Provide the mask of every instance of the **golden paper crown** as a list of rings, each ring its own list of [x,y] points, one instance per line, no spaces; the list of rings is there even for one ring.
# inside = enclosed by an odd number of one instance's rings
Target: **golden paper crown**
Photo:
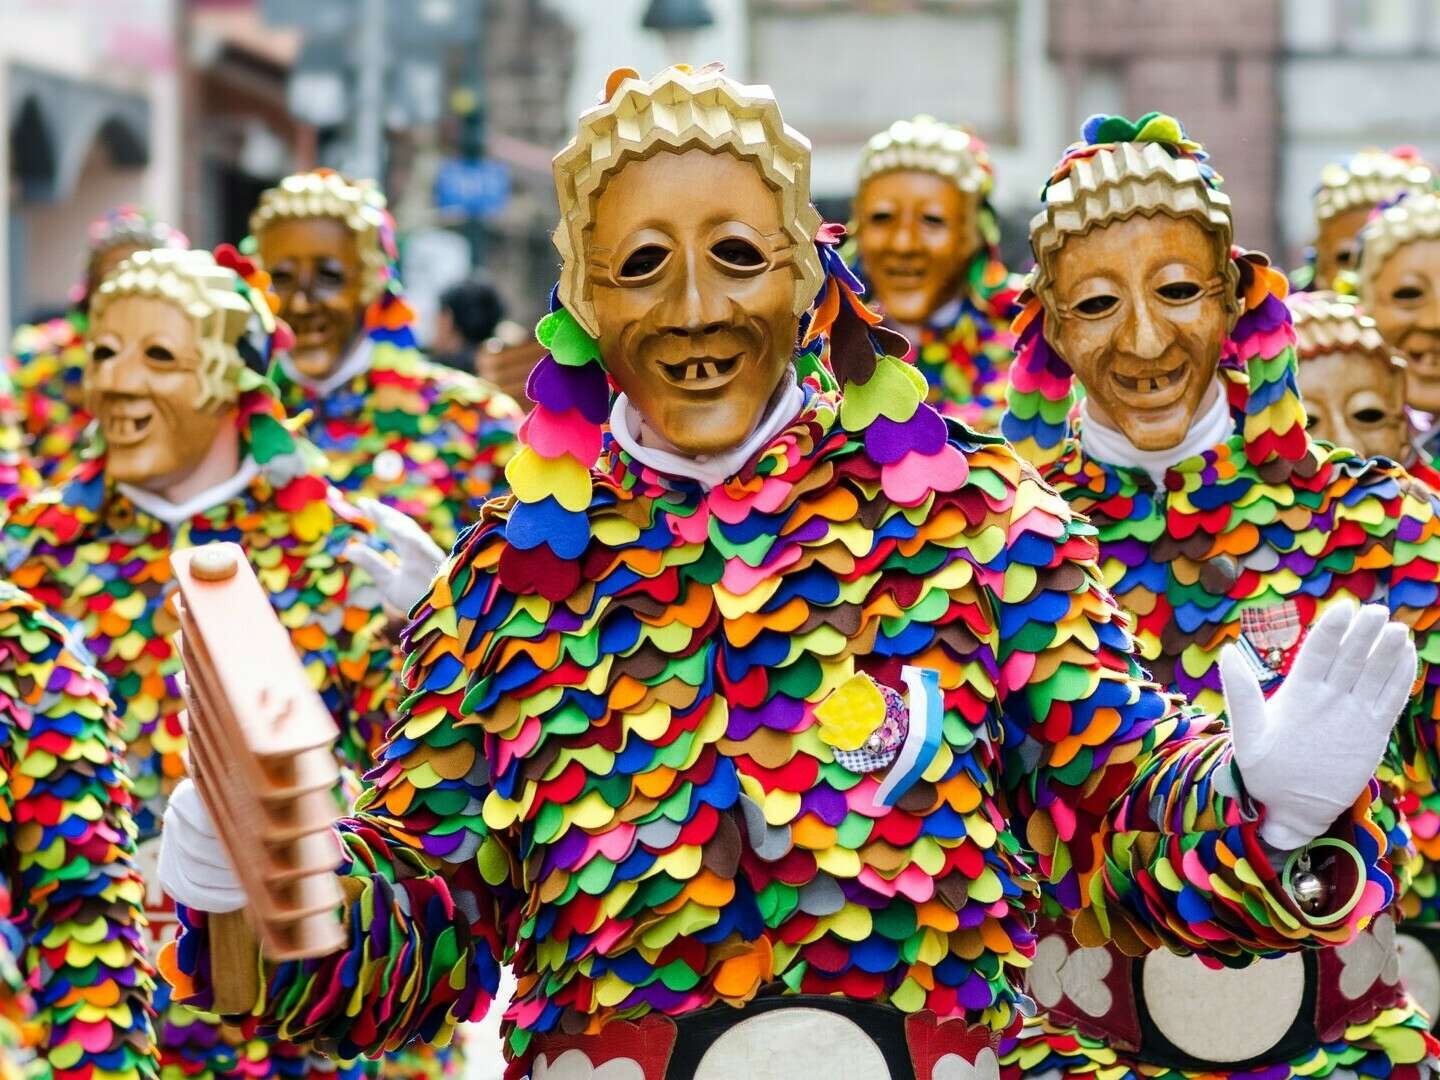
[[[1435,172],[1429,164],[1415,157],[1369,148],[1356,153],[1347,163],[1332,163],[1325,166],[1313,202],[1316,221],[1322,222],[1360,206],[1375,206],[1389,201],[1404,192],[1421,193],[1433,190],[1435,185]]]
[[[930,173],[951,181],[963,192],[985,198],[993,188],[993,173],[987,150],[982,142],[963,129],[922,114],[908,120],[900,120],[868,140],[859,165],[859,184],[881,173],[904,170]]]
[[[1047,307],[1052,307],[1053,259],[1067,236],[1085,234],[1092,229],[1139,214],[1164,213],[1173,217],[1195,219],[1215,239],[1228,285],[1224,295],[1229,306],[1236,309],[1235,293],[1240,273],[1229,255],[1232,242],[1231,202],[1226,194],[1208,184],[1195,159],[1172,156],[1160,142],[1119,142],[1070,161],[1066,175],[1047,186],[1045,208],[1031,220],[1030,233],[1036,264],[1033,288]]]
[[[563,262],[558,293],[565,307],[592,337],[599,336],[587,271],[587,252],[596,203],[607,180],[629,162],[660,152],[702,148],[712,152],[727,151],[755,165],[775,192],[780,205],[783,228],[795,244],[795,264],[799,277],[795,287],[794,310],[797,315],[807,309],[820,289],[823,273],[813,242],[822,219],[810,203],[810,144],[805,137],[784,122],[770,87],[742,85],[710,67],[696,71],[676,65],[647,80],[628,68],[612,74],[606,100],[580,116],[577,134],[552,162],[561,219],[552,236]]]
[[[372,180],[349,181],[333,170],[321,169],[285,177],[278,185],[263,192],[249,220],[250,235],[258,239],[266,227],[278,220],[325,218],[341,221],[355,237],[362,270],[360,297],[362,304],[368,304],[381,294],[389,275],[389,261],[381,241],[381,230],[385,221],[386,199]]]
[[[135,297],[167,301],[193,320],[200,354],[201,395],[195,406],[201,409],[216,409],[234,401],[238,395],[237,375],[245,366],[236,346],[255,311],[237,289],[239,279],[233,270],[217,265],[211,253],[201,250],[155,249],[138,252],[121,263],[93,293],[90,304],[90,325],[93,329],[109,305],[122,298]]]
[[[1294,292],[1286,298],[1297,338],[1297,357],[1302,361],[1334,353],[1357,354],[1384,361],[1403,368],[1405,362],[1385,342],[1372,318],[1364,314],[1352,300],[1328,291]]]
[[[1440,196],[1432,192],[1408,195],[1371,217],[1360,232],[1360,260],[1357,272],[1361,301],[1368,307],[1374,302],[1374,284],[1385,262],[1400,248],[1413,241],[1440,239]]]

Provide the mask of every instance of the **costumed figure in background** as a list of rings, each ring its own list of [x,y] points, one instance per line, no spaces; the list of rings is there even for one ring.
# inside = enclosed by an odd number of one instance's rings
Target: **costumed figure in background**
[[[1312,438],[1357,450],[1362,457],[1382,456],[1403,464],[1409,474],[1440,491],[1440,471],[1421,458],[1412,437],[1409,414],[1406,408],[1406,359],[1385,342],[1374,321],[1359,308],[1352,297],[1321,291],[1292,293],[1287,299],[1297,339],[1298,384],[1306,410],[1307,430]]]
[[[1316,228],[1315,240],[1306,253],[1307,263],[1290,276],[1296,290],[1332,290],[1345,284],[1345,276],[1355,271],[1359,253],[1359,233],[1374,210],[1402,195],[1432,191],[1437,187],[1434,168],[1420,158],[1415,147],[1403,146],[1387,152],[1372,148],[1361,151],[1345,162],[1326,165],[1312,199]]]
[[[24,1076],[73,1080],[154,1080],[158,1074],[151,1002],[155,989],[154,974],[146,955],[142,911],[144,886],[135,865],[134,799],[121,762],[123,751],[104,678],[75,650],[62,625],[31,598],[7,582],[0,582],[0,821],[4,828],[4,873],[0,880],[0,1039],[7,1061],[24,1065]]]
[[[386,618],[376,583],[340,559],[347,544],[368,528],[325,480],[313,450],[292,436],[273,387],[263,375],[290,332],[275,318],[263,274],[231,249],[220,249],[218,262],[204,251],[139,252],[112,273],[91,299],[86,397],[98,424],[96,451],[51,488],[16,506],[5,529],[10,578],[76,627],[112,687],[138,803],[139,850],[154,949],[174,935],[177,916],[157,881],[158,836],[167,799],[183,775],[185,747],[171,552],[224,539],[244,546],[311,677],[343,732],[336,754],[357,773],[368,766],[394,685],[393,650],[382,641]],[[175,1002],[158,994],[162,1072],[168,1078],[299,1076],[336,1067],[304,1049],[229,1027]]]
[[[1333,703],[1294,685],[1308,674],[1304,651],[1356,602],[1385,608],[1415,631],[1423,668],[1398,730],[1385,796],[1375,810],[1396,845],[1406,844],[1401,806],[1428,821],[1436,772],[1435,683],[1440,681],[1440,638],[1432,633],[1440,597],[1440,525],[1435,497],[1391,461],[1365,459],[1306,437],[1285,279],[1263,256],[1233,247],[1231,206],[1201,148],[1172,117],[1151,114],[1133,123],[1122,117],[1093,116],[1056,167],[1030,231],[1037,267],[1016,326],[1019,344],[1003,432],[1097,533],[1103,583],[1132,621],[1142,665],[1172,690],[1207,710],[1236,704],[1232,680],[1248,671],[1272,704],[1293,695],[1313,703],[1282,753],[1289,767],[1320,780],[1327,740],[1345,736],[1324,723]],[[1120,933],[1104,944],[1089,924],[1066,920],[1052,905],[1043,920],[1028,989],[1046,1014],[1005,1055],[1006,1075],[1139,1076],[1422,1076],[1439,1047],[1400,981],[1393,914],[1385,910],[1361,937],[1339,948],[1263,961],[1237,970],[1159,950],[1142,956],[1145,942]],[[1194,878],[1184,872],[1155,887],[1188,895]],[[1236,726],[1237,754],[1248,737]]]
[[[83,379],[86,361],[86,332],[90,296],[109,273],[136,252],[156,248],[183,249],[189,246],[185,235],[137,207],[122,204],[91,224],[87,259],[83,276],[70,295],[71,310],[63,317],[17,328],[13,336],[7,370],[15,385],[16,407],[24,423],[25,448],[41,478],[48,482],[66,470],[78,457],[86,446],[85,432],[92,418],[84,402]],[[0,413],[7,406],[0,392]]]
[[[739,85],[716,70],[673,67],[648,80],[621,69],[555,162],[563,268],[554,309],[537,330],[551,352],[534,373],[525,447],[508,466],[513,497],[494,501],[452,554],[407,630],[406,700],[355,815],[339,823],[348,946],[320,959],[265,965],[255,1011],[269,1030],[350,1053],[438,1039],[485,1011],[506,961],[520,977],[507,1020],[512,1079],[826,1077],[854,1080],[995,1076],[994,1040],[1019,1023],[1033,914],[1043,886],[1095,941],[1114,933],[1136,947],[1203,948],[1222,957],[1346,940],[1391,903],[1387,834],[1372,818],[1373,772],[1414,677],[1413,645],[1379,608],[1336,612],[1306,643],[1293,691],[1268,701],[1239,655],[1227,671],[1234,738],[1142,680],[1124,618],[1098,580],[1091,530],[1001,441],[940,418],[899,337],[877,325],[809,202],[809,142],[784,123],[768,87]],[[160,961],[180,997],[211,1001],[210,950],[228,947],[190,874],[193,838],[214,832],[202,806],[180,800],[197,820],[165,834],[165,886],[181,904],[183,933]],[[1316,761],[1293,755],[1302,732],[1316,740]]]
[[[1373,318],[1383,338],[1406,359],[1406,396],[1417,460],[1433,468],[1440,453],[1440,332],[1440,194],[1430,192],[1402,196],[1372,215],[1361,232],[1361,252],[1358,272],[1358,293],[1365,312]]]
[[[1014,344],[1009,325],[1019,281],[1000,262],[998,223],[989,199],[995,178],[986,145],[971,133],[924,115],[896,123],[870,139],[861,160],[851,227],[855,243],[855,267],[890,326],[904,334],[914,351],[910,359],[928,382],[928,401],[945,415],[957,417],[979,431],[992,432],[998,427]]]
[[[478,504],[491,494],[513,449],[520,412],[515,402],[479,377],[429,362],[418,347],[412,329],[413,313],[402,297],[394,265],[394,227],[381,192],[368,182],[350,183],[336,172],[322,170],[290,176],[263,194],[250,222],[254,253],[269,274],[282,304],[281,314],[295,330],[296,345],[274,374],[290,415],[311,414],[305,434],[327,455],[331,480],[346,492],[377,499],[417,520],[447,551],[461,528],[478,518]]]

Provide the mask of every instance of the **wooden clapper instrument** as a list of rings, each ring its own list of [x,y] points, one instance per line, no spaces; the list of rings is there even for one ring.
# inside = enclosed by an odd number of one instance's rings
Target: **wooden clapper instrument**
[[[287,960],[325,955],[342,947],[346,939],[340,915],[342,893],[335,871],[341,856],[330,829],[339,809],[335,794],[340,777],[333,750],[339,729],[306,676],[287,631],[278,620],[240,545],[218,543],[171,554],[179,588],[180,649],[184,666],[191,774],[248,900],[247,910],[208,917],[212,930],[211,966],[217,1013],[247,1013],[257,997],[260,973],[252,942],[257,936],[266,959]],[[248,921],[253,937],[236,922]]]

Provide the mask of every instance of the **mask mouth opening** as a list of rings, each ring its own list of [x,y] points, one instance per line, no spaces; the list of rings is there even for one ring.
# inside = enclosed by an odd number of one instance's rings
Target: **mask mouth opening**
[[[1182,362],[1169,370],[1147,375],[1130,376],[1118,371],[1112,371],[1111,376],[1117,385],[1133,393],[1153,393],[1166,389],[1182,380],[1185,366]]]
[[[141,442],[145,438],[154,415],[153,409],[147,404],[136,403],[129,405],[121,406],[117,409],[107,408],[103,410],[102,429],[108,443],[114,446],[127,446]]]
[[[716,389],[729,383],[738,372],[740,357],[738,353],[728,357],[694,357],[675,363],[660,362],[659,366],[668,382],[678,387],[689,390],[707,390]]]

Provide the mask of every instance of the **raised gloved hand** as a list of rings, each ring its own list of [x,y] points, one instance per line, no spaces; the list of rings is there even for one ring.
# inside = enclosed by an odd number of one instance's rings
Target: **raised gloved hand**
[[[352,541],[343,553],[347,560],[369,573],[376,583],[386,606],[398,617],[406,616],[414,604],[424,596],[445,558],[445,553],[419,524],[405,514],[373,499],[361,498],[355,504],[375,522],[377,530],[390,544],[397,558],[393,559],[359,541]]]
[[[1226,645],[1219,661],[1237,764],[1247,790],[1263,807],[1260,837],[1281,852],[1300,848],[1329,830],[1334,821],[1352,805],[1374,773],[1416,677],[1416,651],[1407,626],[1389,621],[1387,608],[1372,603],[1357,607],[1349,603],[1332,605],[1312,627],[1280,689],[1267,700],[1255,675],[1235,645]]]
[[[247,900],[198,791],[190,779],[183,779],[171,795],[165,811],[159,860],[159,877],[163,891],[177,902],[191,909],[214,913],[233,912],[245,906]]]

